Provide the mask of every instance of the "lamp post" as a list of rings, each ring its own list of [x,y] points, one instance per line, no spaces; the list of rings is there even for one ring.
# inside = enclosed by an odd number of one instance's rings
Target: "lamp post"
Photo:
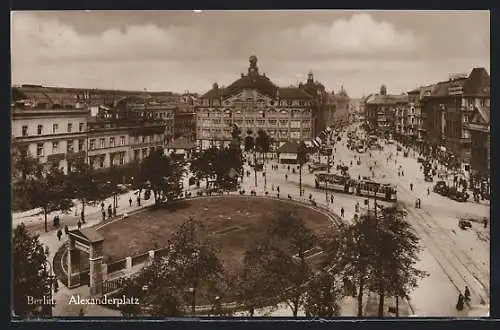
[[[192,293],[192,301],[191,312],[192,316],[195,316],[196,312],[196,290],[197,286],[198,266],[198,261],[199,253],[198,251],[194,251],[193,253],[192,251],[193,264],[194,270],[193,287],[189,287],[189,292]]]

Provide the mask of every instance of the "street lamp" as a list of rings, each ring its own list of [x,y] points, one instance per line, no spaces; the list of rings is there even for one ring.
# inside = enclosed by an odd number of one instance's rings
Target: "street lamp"
[[[197,284],[198,268],[197,270],[199,253],[198,251],[193,251],[192,254],[194,270],[193,287],[189,287],[189,292],[192,293],[192,304],[191,308],[192,316],[195,316],[196,312],[196,290]]]
[[[113,216],[116,216],[117,201],[116,190],[116,185],[110,181],[109,181],[106,183],[112,187],[113,201]]]

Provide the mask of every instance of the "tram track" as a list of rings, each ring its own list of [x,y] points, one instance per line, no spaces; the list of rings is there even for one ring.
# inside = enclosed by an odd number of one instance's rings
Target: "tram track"
[[[467,252],[463,251],[450,234],[443,230],[430,213],[420,208],[420,212],[407,203],[403,203],[408,212],[415,221],[412,221],[416,229],[419,228],[421,232],[420,235],[429,249],[431,253],[436,259],[441,268],[450,281],[460,293],[466,284],[472,292],[482,301],[489,302],[489,285],[485,284],[489,282],[489,274],[483,270],[474,262]],[[415,199],[415,197],[406,187],[401,184],[401,180],[397,180],[398,190],[411,199]],[[425,216],[419,212],[425,213]],[[450,268],[455,271],[450,271]]]

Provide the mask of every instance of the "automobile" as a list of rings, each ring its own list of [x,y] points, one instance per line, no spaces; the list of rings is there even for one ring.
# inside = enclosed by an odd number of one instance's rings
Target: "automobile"
[[[460,219],[458,223],[458,226],[463,230],[465,230],[469,228],[472,228],[472,225],[470,221],[464,219]]]
[[[449,198],[458,202],[465,202],[468,200],[469,194],[465,192],[462,192],[458,190],[455,188],[450,188],[448,191],[448,196]]]
[[[309,172],[312,173],[316,171],[323,171],[328,170],[329,167],[328,164],[325,164],[315,163],[309,166]]]
[[[443,196],[448,196],[448,193],[449,189],[444,181],[438,181],[433,188],[433,191]]]

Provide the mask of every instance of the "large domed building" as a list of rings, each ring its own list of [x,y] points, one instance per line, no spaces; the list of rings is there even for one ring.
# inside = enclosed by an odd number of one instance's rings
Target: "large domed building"
[[[321,106],[324,102],[322,98],[326,94],[324,86],[314,81],[312,73],[309,73],[307,82],[296,87],[280,87],[275,84],[264,74],[259,73],[256,56],[252,55],[249,59],[249,65],[247,74],[242,73],[241,77],[226,87],[221,87],[216,83],[200,99],[200,104],[196,110],[197,126],[197,140],[201,147],[205,148],[211,145],[222,145],[230,143],[232,129],[235,125],[240,128],[243,140],[246,135],[256,135],[258,130],[265,130],[276,144],[290,140],[301,141],[311,141],[325,126],[324,114]]]

